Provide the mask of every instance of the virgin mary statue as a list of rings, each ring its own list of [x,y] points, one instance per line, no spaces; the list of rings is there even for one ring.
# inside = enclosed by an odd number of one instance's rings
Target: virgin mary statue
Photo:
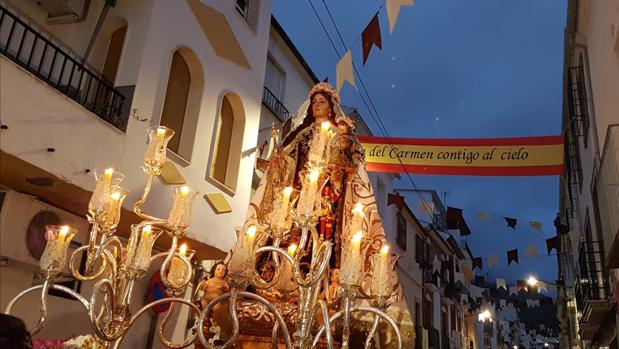
[[[320,294],[325,297],[331,314],[336,312],[340,307],[335,289],[341,287],[343,280],[351,277],[345,260],[355,233],[362,233],[359,249],[361,255],[356,264],[360,266],[360,292],[353,305],[371,304],[370,289],[377,275],[370,257],[379,253],[387,243],[376,201],[365,166],[363,150],[356,137],[354,121],[345,115],[340,106],[340,97],[330,84],[322,82],[312,88],[306,101],[284,127],[283,141],[273,151],[263,177],[251,201],[243,227],[245,231],[252,229],[256,232],[254,244],[258,246],[274,245],[298,254],[302,272],[308,273],[316,254],[307,252],[312,249],[312,241],[304,243],[299,221],[305,221],[305,227],[312,226],[314,241],[326,241],[331,251],[320,284]],[[258,293],[283,309],[284,316],[289,315],[294,326],[295,310],[301,300],[293,285],[295,279],[288,263],[264,253],[254,263],[255,270],[269,287],[259,287]],[[412,347],[413,325],[392,264],[385,275],[390,284],[390,300],[382,304],[383,308],[397,323],[401,333],[403,348]],[[394,345],[395,338],[388,328],[379,326],[380,347],[386,348]],[[372,317],[359,316],[353,322],[361,324],[351,330],[363,333]],[[268,282],[276,278],[277,282]]]

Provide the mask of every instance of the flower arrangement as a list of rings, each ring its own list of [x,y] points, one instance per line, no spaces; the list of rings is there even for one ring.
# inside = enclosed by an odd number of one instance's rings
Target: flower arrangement
[[[89,334],[70,338],[68,340],[47,338],[39,338],[33,339],[33,348],[36,349],[97,349],[104,348],[103,344],[93,335]]]

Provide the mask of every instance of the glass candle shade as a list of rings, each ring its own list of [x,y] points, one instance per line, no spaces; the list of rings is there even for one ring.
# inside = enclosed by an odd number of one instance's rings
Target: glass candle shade
[[[390,297],[392,290],[391,273],[392,275],[391,267],[394,262],[393,258],[389,253],[389,245],[384,245],[379,252],[372,255],[371,260],[373,269],[372,272],[372,281],[370,285],[370,293],[373,297],[384,298]]]
[[[302,171],[300,174],[302,182],[302,189],[300,193],[296,208],[297,214],[305,215],[307,216],[312,214],[321,196],[322,190],[324,186],[329,178],[329,176],[322,172],[320,167],[315,167],[310,165],[307,169]]]
[[[150,265],[150,260],[153,246],[155,241],[163,232],[161,229],[155,228],[149,225],[142,226],[138,225],[132,225],[131,230],[131,234],[125,249],[124,264],[127,269],[134,277],[139,278],[143,277]]]
[[[111,168],[100,170],[95,170],[94,174],[96,181],[95,189],[89,202],[88,209],[91,216],[95,216],[103,209],[112,186],[118,186],[125,178],[124,174],[115,171]]]
[[[167,157],[166,156],[167,144],[174,135],[174,131],[164,126],[158,126],[147,129],[148,139],[148,145],[144,157],[145,171],[155,174],[159,174],[161,168],[165,162]]]
[[[45,271],[58,273],[64,268],[66,263],[67,251],[69,245],[77,231],[68,226],[47,225],[45,235],[47,242],[45,249],[40,259],[40,268]]]
[[[251,226],[244,230],[243,228],[237,227],[235,231],[237,240],[233,247],[231,257],[228,266],[228,272],[232,275],[249,275],[250,265],[253,253],[254,243],[257,232],[256,226]]]
[[[323,163],[327,163],[327,157],[329,153],[329,149],[331,141],[331,139],[335,134],[332,130],[333,126],[330,122],[326,121],[319,125],[315,126],[315,132],[311,142],[310,147],[308,154],[308,161],[317,164]]]
[[[183,230],[190,225],[191,221],[192,209],[193,202],[198,192],[198,191],[193,188],[186,186],[178,186],[173,189],[173,204],[168,217],[168,223],[175,231],[179,230]]]
[[[363,235],[363,231],[359,231],[347,239],[347,241],[343,241],[341,254],[340,277],[340,283],[346,285],[360,285],[364,261],[361,254],[361,243]]]
[[[188,267],[186,263],[181,259],[184,258],[190,261],[195,253],[195,250],[187,250],[187,244],[182,244],[177,253],[172,259],[170,263],[170,268],[167,275],[167,280],[170,285],[175,288],[180,288],[185,286],[189,281],[191,277],[192,273],[192,269]]]
[[[274,231],[280,233],[288,229],[292,224],[290,217],[290,210],[292,202],[291,198],[295,190],[291,187],[285,187],[284,189],[278,190],[274,200],[273,206],[274,210],[271,220],[271,226]]]
[[[113,231],[117,226],[120,220],[121,214],[122,204],[128,193],[128,190],[116,185],[110,187],[109,194],[97,220],[102,230],[107,233]]]

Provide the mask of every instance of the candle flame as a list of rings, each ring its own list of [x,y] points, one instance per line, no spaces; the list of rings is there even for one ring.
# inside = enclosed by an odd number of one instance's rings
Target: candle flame
[[[355,214],[358,214],[359,216],[364,217],[365,215],[364,208],[363,204],[359,203],[356,203],[354,209],[351,211]]]
[[[187,244],[184,243],[180,246],[179,251],[179,255],[181,256],[185,256],[186,254],[187,248]]]
[[[252,239],[255,237],[256,233],[256,228],[255,226],[251,226],[247,229],[246,233],[248,236],[249,237]]]
[[[142,232],[148,234],[150,234],[152,231],[152,226],[150,225],[146,225],[142,228]]]
[[[166,129],[162,127],[160,127],[156,129],[157,136],[162,137],[165,135],[166,131]]]
[[[320,170],[316,169],[312,169],[309,175],[309,177],[310,181],[315,182],[317,182],[320,172]]]
[[[386,245],[382,246],[382,247],[380,251],[381,256],[385,256],[389,253],[389,249],[390,249],[389,245]]]
[[[111,194],[111,198],[114,200],[118,201],[120,199],[121,195],[121,193],[119,192],[115,192]]]
[[[330,130],[331,124],[329,121],[325,121],[321,123],[321,129],[324,131],[328,130],[329,128]]]
[[[284,195],[288,197],[290,197],[291,194],[293,190],[293,188],[289,186],[283,189],[283,191]]]
[[[354,234],[352,238],[352,242],[356,244],[360,244],[363,234],[363,232],[362,231],[358,231],[358,232]]]
[[[181,189],[181,193],[184,195],[188,194],[190,190],[190,187],[186,186],[182,186]]]
[[[112,168],[106,168],[104,172],[104,175],[107,177],[111,177],[114,171],[114,169]]]
[[[59,235],[62,237],[66,236],[69,231],[70,227],[66,225],[64,226],[62,226],[59,232]]]
[[[288,254],[292,256],[294,256],[296,252],[297,248],[297,246],[296,244],[292,244],[288,246]]]

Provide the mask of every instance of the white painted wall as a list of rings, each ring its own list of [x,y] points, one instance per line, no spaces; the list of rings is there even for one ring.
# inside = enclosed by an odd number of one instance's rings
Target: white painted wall
[[[233,227],[243,220],[248,206],[260,114],[264,70],[269,33],[271,2],[267,0],[257,2],[260,6],[254,30],[236,11],[234,2],[202,1],[225,15],[253,69],[249,70],[218,57],[199,27],[185,1],[146,0],[142,1],[119,1],[118,6],[110,11],[110,16],[124,18],[129,24],[116,85],[137,85],[131,107],[139,117],[149,119],[143,123],[131,117],[125,134],[104,123],[97,117],[4,58],[0,59],[2,66],[0,97],[3,101],[0,111],[0,118],[11,128],[2,134],[0,148],[87,190],[94,189],[94,180],[84,174],[84,170],[114,166],[127,176],[123,184],[131,191],[124,205],[129,209],[141,193],[145,178],[140,168],[146,145],[146,129],[159,123],[173,51],[180,47],[190,48],[196,55],[203,69],[205,82],[201,99],[192,156],[188,164],[171,156],[189,185],[196,187],[203,194],[223,191],[218,186],[206,179],[213,145],[214,130],[223,94],[229,90],[240,96],[245,113],[245,123],[238,183],[235,193],[223,192],[233,209],[231,213],[216,215],[205,201],[199,197],[194,204],[193,223],[189,229],[188,236],[224,250],[230,249],[234,241]],[[30,1],[14,1],[13,4],[79,54],[83,52],[102,3],[94,0],[87,20],[81,23],[68,25],[42,25],[46,13]],[[153,215],[166,217],[171,206],[171,189],[155,180],[151,198],[145,207]],[[95,50],[91,55],[91,65],[98,66],[103,52]],[[57,151],[51,155],[43,150],[52,145]],[[26,103],[35,100],[39,103]]]

